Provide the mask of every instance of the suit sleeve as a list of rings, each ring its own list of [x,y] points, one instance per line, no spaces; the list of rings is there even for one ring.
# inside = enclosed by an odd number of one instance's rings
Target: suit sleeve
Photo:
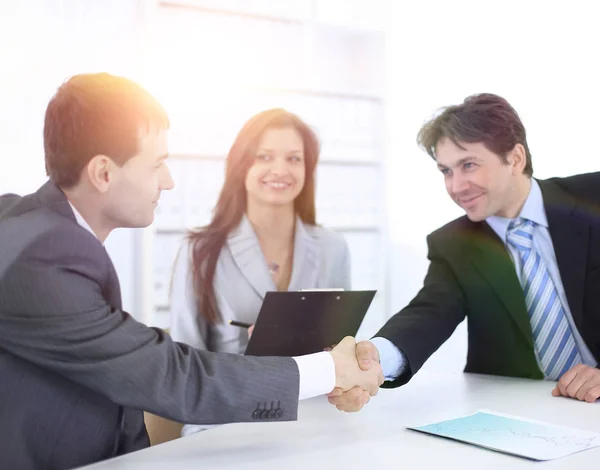
[[[384,387],[396,387],[407,383],[414,374],[421,368],[424,363],[452,334],[457,326],[465,317],[465,304],[463,291],[447,261],[438,253],[430,236],[428,240],[428,256],[430,263],[423,286],[416,296],[406,307],[392,317],[388,321],[375,336],[385,338],[392,342],[401,352],[407,360],[407,364],[402,375],[393,381],[384,383]]]
[[[9,193],[11,194],[5,194],[0,196],[0,218],[5,214],[23,198],[15,194]]]
[[[84,237],[66,228],[41,236],[21,254],[5,274],[0,289],[0,297],[4,296],[0,334],[3,349],[48,370],[55,372],[106,396],[117,404],[148,411],[167,418],[186,423],[214,424],[253,421],[253,412],[258,408],[278,407],[277,420],[293,420],[297,418],[299,383],[298,367],[292,358],[249,357],[200,351],[174,341],[165,333],[137,322],[127,313],[108,304],[103,294],[111,264],[102,246],[93,237]]]

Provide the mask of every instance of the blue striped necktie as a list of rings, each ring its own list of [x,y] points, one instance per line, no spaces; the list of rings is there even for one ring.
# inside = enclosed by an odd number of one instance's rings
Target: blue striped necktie
[[[567,371],[582,360],[560,299],[553,281],[543,260],[533,245],[533,234],[535,223],[529,219],[518,218],[509,225],[507,235],[507,242],[516,248],[520,257],[516,261],[517,267],[521,269],[521,284],[523,289],[538,358],[546,377],[553,380],[557,380]]]

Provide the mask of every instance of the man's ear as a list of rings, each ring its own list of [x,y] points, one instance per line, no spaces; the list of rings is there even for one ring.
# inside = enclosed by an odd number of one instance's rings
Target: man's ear
[[[95,187],[99,192],[104,193],[108,191],[111,181],[114,176],[115,165],[112,159],[104,155],[96,155],[89,161],[84,170],[85,173],[91,185]]]
[[[509,153],[507,157],[508,164],[512,166],[513,169],[512,174],[522,174],[526,166],[527,162],[526,153],[525,149],[523,145],[518,142]]]

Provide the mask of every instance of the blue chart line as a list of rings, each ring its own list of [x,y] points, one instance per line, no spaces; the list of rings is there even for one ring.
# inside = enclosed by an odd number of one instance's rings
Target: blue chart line
[[[564,446],[579,446],[586,449],[592,446],[596,440],[594,437],[583,438],[571,435],[561,436],[557,437],[537,434],[530,432],[516,430],[509,427],[504,429],[479,428],[473,428],[466,430],[456,429],[440,424],[435,424],[430,427],[430,433],[443,434],[448,434],[453,435],[460,432],[467,434],[472,434],[476,436],[483,434],[490,434],[503,435],[508,434],[515,438],[528,439],[540,441],[546,444],[557,447]]]
[[[600,434],[586,432],[563,427],[537,423],[517,418],[479,411],[471,415],[418,427],[410,428],[423,432],[441,436],[516,455],[538,460],[547,460],[557,458],[594,447],[600,446]]]

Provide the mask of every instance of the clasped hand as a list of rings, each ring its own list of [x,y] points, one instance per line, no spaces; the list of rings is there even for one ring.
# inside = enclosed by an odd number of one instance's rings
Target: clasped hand
[[[358,411],[369,401],[371,396],[375,396],[378,392],[380,385],[384,382],[384,378],[381,366],[379,362],[379,354],[376,347],[369,341],[362,341],[358,343],[351,337],[345,337],[331,352],[334,359],[336,371],[336,387],[328,396],[328,400],[340,410],[348,412]]]

